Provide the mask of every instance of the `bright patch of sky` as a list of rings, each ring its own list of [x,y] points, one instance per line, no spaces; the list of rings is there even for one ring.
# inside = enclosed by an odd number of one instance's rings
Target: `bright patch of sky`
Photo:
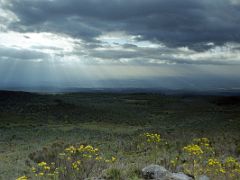
[[[113,47],[117,47],[120,45],[130,44],[131,45],[135,45],[139,47],[144,47],[155,48],[164,47],[164,45],[159,43],[154,43],[150,41],[140,41],[137,39],[141,38],[141,35],[130,35],[124,32],[110,32],[99,36],[99,37],[95,38],[100,41],[106,45],[109,45]]]
[[[12,32],[4,32],[0,33],[1,40],[0,42],[0,46],[11,47],[9,48],[28,49],[37,49],[42,52],[51,53],[56,51],[57,50],[61,50],[65,52],[69,52],[73,51],[75,42],[76,43],[81,43],[81,41],[79,40],[75,40],[69,37],[64,37],[63,35],[59,35],[50,33],[24,33],[14,32],[10,31]]]

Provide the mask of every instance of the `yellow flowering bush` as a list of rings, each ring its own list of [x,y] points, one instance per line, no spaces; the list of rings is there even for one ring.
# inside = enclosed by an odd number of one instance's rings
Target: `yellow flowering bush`
[[[204,157],[205,155],[207,159],[207,157],[212,157],[210,156],[214,155],[215,152],[213,147],[212,147],[209,139],[204,137],[205,138],[197,138],[193,139],[193,143],[199,146],[204,152]]]
[[[208,138],[196,138],[192,140],[192,142],[181,148],[178,149],[176,154],[176,146],[165,146],[166,144],[159,134],[155,133],[145,133],[138,136],[136,143],[132,147],[140,146],[133,150],[137,156],[135,158],[139,157],[139,154],[147,160],[146,162],[155,160],[155,163],[163,165],[175,171],[179,166],[183,172],[194,177],[195,179],[204,174],[210,177],[210,179],[224,179],[231,180],[240,179],[240,163],[238,159],[232,156],[225,157],[219,153],[215,153],[216,150],[213,148],[212,144]],[[56,158],[49,158],[53,156],[50,152],[50,156],[43,156],[35,161],[35,165],[31,166],[31,173],[27,174],[16,179],[17,180],[25,180],[37,178],[38,179],[51,179],[55,180],[62,179],[84,179],[86,178],[100,175],[105,170],[110,169],[108,176],[111,177],[120,177],[119,171],[116,170],[116,166],[112,164],[118,160],[115,156],[108,155],[108,156],[97,148],[91,145],[82,144],[80,145],[70,145],[62,147],[61,151],[54,151],[54,157]],[[171,152],[175,152],[175,154],[170,157]],[[137,150],[141,150],[142,151],[135,152]],[[162,163],[166,161],[166,165]],[[49,152],[46,149],[45,152]],[[128,156],[126,152],[125,156]]]
[[[34,176],[39,177],[45,176],[50,178],[51,177],[57,177],[59,173],[59,168],[57,168],[55,167],[55,163],[53,162],[48,164],[48,163],[43,161],[39,163],[38,163],[36,167],[32,167],[31,170],[33,174],[34,172]]]
[[[194,144],[189,144],[191,145],[188,145],[183,148],[183,152],[185,153],[185,157],[187,161],[183,165],[185,173],[190,174],[194,175],[192,176],[197,176],[197,174],[201,173],[202,169],[200,167],[202,156],[204,152],[203,152],[202,148],[198,145]]]
[[[233,157],[227,157],[224,161],[219,159],[216,155],[214,148],[211,145],[211,143],[208,138],[195,138],[197,139],[193,139],[193,143],[184,147],[183,148],[183,153],[181,156],[182,161],[186,161],[183,164],[184,172],[192,175],[195,177],[197,177],[202,174],[206,174],[210,177],[214,179],[220,179],[224,177],[226,179],[231,179],[240,178],[240,163]],[[177,166],[178,161],[178,157],[176,159],[171,161],[172,166]]]
[[[222,164],[218,159],[214,158],[210,158],[209,160],[208,158],[206,169],[206,174],[218,176],[222,174],[225,174],[226,172],[223,166],[222,165]]]
[[[223,165],[226,170],[228,173],[228,179],[229,177],[232,178],[240,178],[240,162],[237,162],[239,161],[235,158],[231,156],[226,158],[224,163]]]
[[[89,145],[79,145],[77,146],[71,145],[67,147],[62,151],[58,154],[58,158],[53,162],[42,161],[31,167],[31,174],[36,177],[50,179],[70,179],[73,177],[77,179],[83,179],[88,177],[92,173],[99,173],[117,160],[116,157],[112,156],[109,158],[105,158],[102,152],[100,152],[98,148],[94,148],[93,146]],[[22,176],[16,180],[26,180],[27,176]],[[94,172],[94,170],[97,171],[98,172]]]
[[[94,148],[93,146],[89,145],[82,145],[76,146],[72,145],[66,148],[65,148],[64,152],[59,154],[62,160],[62,164],[64,164],[66,168],[64,172],[64,178],[68,175],[76,177],[84,178],[88,177],[90,173],[92,173],[93,169],[103,169],[107,167],[107,164],[116,162],[116,157],[112,157],[107,159],[104,157],[102,152],[100,152],[98,148]]]
[[[161,144],[162,140],[160,134],[154,133],[150,133],[148,132],[140,135],[141,139],[141,141],[139,145],[140,149],[141,149],[145,152],[147,152],[147,150],[154,160],[156,164],[158,153],[160,153],[161,149]]]
[[[85,145],[81,145],[77,147],[71,146],[65,149],[65,153],[60,153],[60,156],[64,156],[67,157],[67,160],[75,160],[80,166],[81,162],[92,159],[96,161],[102,161],[110,163],[116,161],[116,157],[111,157],[110,159],[106,159],[102,157],[100,153],[98,148],[94,148],[94,147],[90,145],[84,146]]]

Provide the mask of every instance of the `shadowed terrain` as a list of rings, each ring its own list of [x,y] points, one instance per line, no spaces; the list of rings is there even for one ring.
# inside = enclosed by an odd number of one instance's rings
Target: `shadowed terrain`
[[[45,147],[51,149],[52,144],[88,143],[93,144],[116,156],[121,160],[121,164],[130,164],[133,162],[138,163],[140,167],[152,162],[147,158],[143,159],[139,157],[136,161],[137,152],[134,151],[134,143],[133,138],[145,132],[159,132],[164,139],[172,142],[171,147],[176,149],[189,142],[194,138],[199,137],[209,137],[216,145],[216,149],[227,155],[232,154],[239,157],[240,151],[240,97],[196,96],[179,95],[177,96],[167,96],[159,94],[143,93],[134,93],[130,94],[124,93],[80,93],[58,94],[39,94],[19,92],[0,91],[0,179],[13,179],[23,174],[26,170],[28,166],[34,159],[31,154],[40,150]],[[168,164],[159,158],[159,162],[170,168]]]

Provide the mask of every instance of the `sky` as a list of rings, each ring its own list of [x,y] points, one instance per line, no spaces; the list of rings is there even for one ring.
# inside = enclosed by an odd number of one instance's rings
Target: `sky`
[[[205,90],[212,89],[240,89],[240,0],[102,0],[0,0],[0,89],[5,89],[13,87],[52,87],[67,88],[71,87],[88,88],[156,88]]]

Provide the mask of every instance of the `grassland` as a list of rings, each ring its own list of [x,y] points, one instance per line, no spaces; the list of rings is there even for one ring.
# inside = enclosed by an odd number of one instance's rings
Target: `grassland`
[[[49,152],[55,146],[65,146],[78,143],[87,144],[91,144],[103,150],[109,156],[113,155],[118,158],[118,162],[114,166],[122,170],[124,178],[128,177],[130,172],[126,172],[133,167],[138,170],[150,163],[155,163],[152,158],[138,153],[135,147],[137,137],[145,132],[155,132],[160,133],[162,138],[170,143],[167,151],[157,156],[156,163],[161,164],[173,171],[177,170],[170,166],[169,162],[178,154],[178,150],[190,142],[193,138],[206,137],[210,139],[219,154],[223,156],[231,155],[238,158],[240,154],[240,97],[232,97],[196,96],[166,96],[158,94],[127,94],[93,93],[51,94],[36,94],[17,92],[0,92],[0,179],[5,180],[10,180],[25,174],[29,168],[29,164],[33,163],[32,153],[43,153],[44,147]]]

